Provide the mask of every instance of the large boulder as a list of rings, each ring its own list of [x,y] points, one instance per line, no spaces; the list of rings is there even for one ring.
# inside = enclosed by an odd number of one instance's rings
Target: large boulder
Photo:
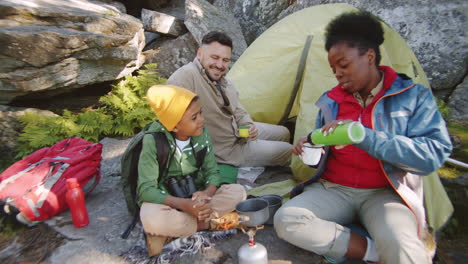
[[[281,13],[277,19],[281,19],[288,15],[307,7],[321,4],[336,3],[347,3],[361,9],[367,10],[380,17],[404,38],[415,53],[419,61],[427,74],[432,87],[436,95],[442,98],[446,98],[457,84],[463,80],[468,62],[466,39],[465,33],[467,26],[468,2],[463,0],[430,1],[420,0],[409,1],[405,0],[396,0],[392,1],[380,0],[298,0]]]
[[[18,116],[21,116],[28,112],[50,116],[54,116],[55,114],[49,111],[30,108],[11,107],[3,105],[0,105],[0,157],[5,160],[12,159],[16,151],[14,150],[19,146],[16,140],[18,136],[22,129],[22,125],[20,123],[17,119]]]
[[[133,138],[129,138],[122,140],[111,138],[105,137],[107,138],[102,139],[99,143],[103,145],[101,167],[101,174],[103,178],[108,177],[121,175],[121,159],[127,147]]]
[[[454,120],[463,124],[468,125],[468,78],[465,78],[463,82],[459,85],[456,88],[449,98],[449,102],[448,105],[451,109],[450,114],[450,118]]]
[[[141,16],[145,30],[151,32],[166,34],[177,37],[187,32],[187,30],[182,19],[179,19],[173,16],[158,12],[146,9],[142,9]]]
[[[238,19],[243,31],[244,36],[247,43],[249,45],[263,32],[275,22],[277,17],[282,11],[288,7],[290,0],[216,0],[213,5],[227,12],[232,13]]]
[[[194,38],[190,33],[187,33],[175,39],[166,41],[158,48],[149,50],[144,52],[146,60],[144,64],[153,63],[158,63],[158,72],[161,77],[167,78],[176,70],[186,64],[190,62],[195,58],[198,45]]]
[[[205,0],[187,0],[186,3],[185,24],[190,32],[198,43],[201,44],[201,41],[204,35],[209,32],[215,30],[224,32],[232,38],[233,43],[232,62],[236,61],[247,47],[247,45],[243,35],[241,27],[237,19],[232,14],[228,13],[223,10],[216,7]]]
[[[86,86],[95,83],[118,79],[132,72],[140,67],[144,60],[141,52],[144,46],[144,38],[143,27],[140,21],[131,16],[121,13],[119,9],[112,5],[96,1],[76,0],[72,1],[50,0],[2,0],[0,4],[0,56],[2,63],[0,67],[0,104],[6,104],[16,97],[30,93],[40,92],[44,96],[48,96],[49,90],[56,94]]]

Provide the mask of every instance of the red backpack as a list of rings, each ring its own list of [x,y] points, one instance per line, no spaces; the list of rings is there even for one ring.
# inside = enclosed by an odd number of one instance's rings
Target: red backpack
[[[66,188],[66,179],[71,178],[77,178],[79,183],[87,193],[91,192],[99,182],[101,176],[100,171],[100,166],[102,149],[102,145],[97,143],[92,143],[80,138],[68,138],[57,143],[50,147],[46,147],[38,150],[21,160],[15,163],[2,173],[0,175],[0,198],[2,205],[2,209],[8,214],[16,214],[16,219],[21,222],[30,225],[52,217],[68,208],[65,200]]]

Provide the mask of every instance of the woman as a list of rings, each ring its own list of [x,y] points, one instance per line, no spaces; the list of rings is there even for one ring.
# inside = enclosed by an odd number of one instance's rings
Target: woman
[[[353,12],[340,15],[330,22],[326,29],[326,49],[330,66],[339,84],[333,89],[323,94],[316,104],[320,109],[315,126],[327,134],[334,130],[337,126],[354,121],[362,122],[367,132],[363,142],[354,145],[329,147],[327,155],[326,168],[317,180],[305,187],[303,192],[286,203],[275,215],[275,229],[281,238],[297,246],[324,256],[331,262],[345,258],[361,259],[372,262],[395,263],[431,263],[431,257],[423,242],[426,225],[422,194],[422,177],[438,169],[449,155],[452,148],[446,128],[430,90],[414,82],[406,75],[397,73],[389,66],[379,66],[381,57],[379,47],[384,42],[384,34],[380,22],[368,12]],[[370,237],[347,227],[356,220],[368,231]],[[310,137],[300,139],[293,148],[293,153],[300,156],[304,142],[310,141]],[[297,189],[291,193],[298,193]]]

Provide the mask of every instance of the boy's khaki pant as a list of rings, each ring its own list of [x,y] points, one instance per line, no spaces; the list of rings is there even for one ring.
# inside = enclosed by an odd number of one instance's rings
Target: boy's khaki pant
[[[140,210],[140,218],[145,232],[149,234],[154,235],[173,237],[185,237],[194,234],[197,230],[197,219],[193,216],[185,212],[180,211],[163,204],[143,203]],[[211,200],[210,203],[215,214],[222,216],[234,210],[238,203],[246,198],[246,193],[242,185],[236,184],[226,184],[220,186]]]
[[[351,223],[357,219],[367,230],[376,244],[381,263],[396,264],[420,264],[431,263],[431,259],[417,233],[417,223],[414,215],[397,194],[390,188],[366,189],[359,189],[330,183],[322,180],[305,188],[304,192],[285,203],[276,213],[274,219],[274,227],[279,237],[297,246],[320,255],[325,255],[335,258],[343,257],[347,251],[350,238],[350,229],[344,226]]]

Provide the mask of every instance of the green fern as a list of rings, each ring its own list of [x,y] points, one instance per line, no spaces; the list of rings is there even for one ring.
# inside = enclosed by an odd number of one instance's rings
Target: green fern
[[[450,109],[444,101],[440,99],[436,98],[437,105],[440,112],[445,120],[448,120],[450,116]]]
[[[104,137],[109,136],[129,136],[133,135],[148,123],[152,121],[156,118],[146,99],[146,92],[153,85],[160,84],[164,84],[167,80],[158,76],[157,68],[157,64],[147,64],[144,69],[140,69],[137,76],[128,75],[116,84],[112,86],[112,91],[106,95],[100,98],[98,106],[94,108],[83,109],[80,113],[74,113],[64,109],[62,116],[46,116],[30,113],[17,117],[24,128],[17,140],[19,144],[17,157],[23,157],[40,148],[50,146],[59,141],[69,137],[80,137],[92,142],[97,142]]]

